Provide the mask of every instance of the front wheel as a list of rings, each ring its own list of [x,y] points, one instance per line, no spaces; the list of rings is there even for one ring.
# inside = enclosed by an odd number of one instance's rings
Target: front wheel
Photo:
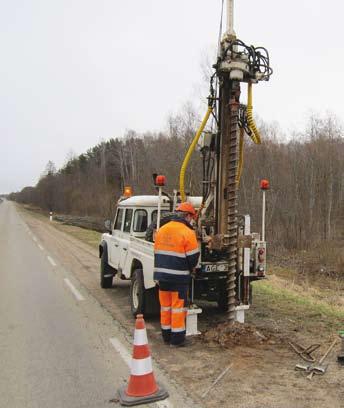
[[[145,290],[143,280],[143,273],[142,269],[136,269],[132,275],[130,289],[130,301],[132,314],[136,317],[137,314],[143,314],[145,309]]]

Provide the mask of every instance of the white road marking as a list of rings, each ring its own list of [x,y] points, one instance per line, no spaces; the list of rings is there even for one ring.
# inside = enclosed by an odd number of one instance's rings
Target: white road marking
[[[120,355],[129,368],[130,369],[131,369],[131,365],[132,357],[125,346],[116,338],[109,338],[110,342],[112,345]],[[167,399],[163,401],[159,401],[155,403],[159,408],[173,408],[173,404]]]
[[[156,402],[156,405],[160,408],[173,408],[173,404],[167,399],[163,401],[160,401]]]
[[[65,278],[64,281],[71,291],[77,300],[81,301],[86,299],[81,295],[81,294],[73,285],[70,281],[69,279]]]
[[[37,241],[37,239],[33,234],[32,238],[36,243]]]
[[[131,368],[131,360],[132,358],[130,354],[124,345],[116,338],[110,338],[110,342],[112,345],[120,355],[129,368]]]
[[[53,259],[54,258],[52,258],[49,256],[47,256],[48,261],[50,262],[52,266],[57,266],[57,265]]]
[[[43,251],[44,251],[44,247],[40,244],[37,244],[40,250]]]

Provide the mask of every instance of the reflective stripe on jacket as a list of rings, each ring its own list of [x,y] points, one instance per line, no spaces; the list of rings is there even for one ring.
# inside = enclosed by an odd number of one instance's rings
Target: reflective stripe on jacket
[[[199,255],[199,248],[195,233],[191,226],[184,220],[178,219],[177,217],[161,227],[157,233],[154,246],[154,280],[167,282],[188,283],[190,279],[190,272],[197,266]]]

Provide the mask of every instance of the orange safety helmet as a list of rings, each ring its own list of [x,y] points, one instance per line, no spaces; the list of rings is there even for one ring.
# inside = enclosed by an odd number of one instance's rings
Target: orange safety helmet
[[[192,204],[188,202],[183,202],[177,206],[176,211],[185,212],[190,214],[194,217],[196,217],[196,212]]]

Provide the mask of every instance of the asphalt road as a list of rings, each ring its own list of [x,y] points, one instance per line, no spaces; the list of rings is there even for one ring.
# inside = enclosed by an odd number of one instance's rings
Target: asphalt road
[[[71,407],[110,407],[118,404],[108,402],[116,396],[116,389],[128,379],[128,354],[126,350],[116,350],[111,343],[111,338],[121,345],[121,340],[125,335],[116,323],[83,288],[78,285],[78,281],[51,256],[20,216],[12,203],[5,201],[0,204],[0,382],[0,407],[12,408]]]

